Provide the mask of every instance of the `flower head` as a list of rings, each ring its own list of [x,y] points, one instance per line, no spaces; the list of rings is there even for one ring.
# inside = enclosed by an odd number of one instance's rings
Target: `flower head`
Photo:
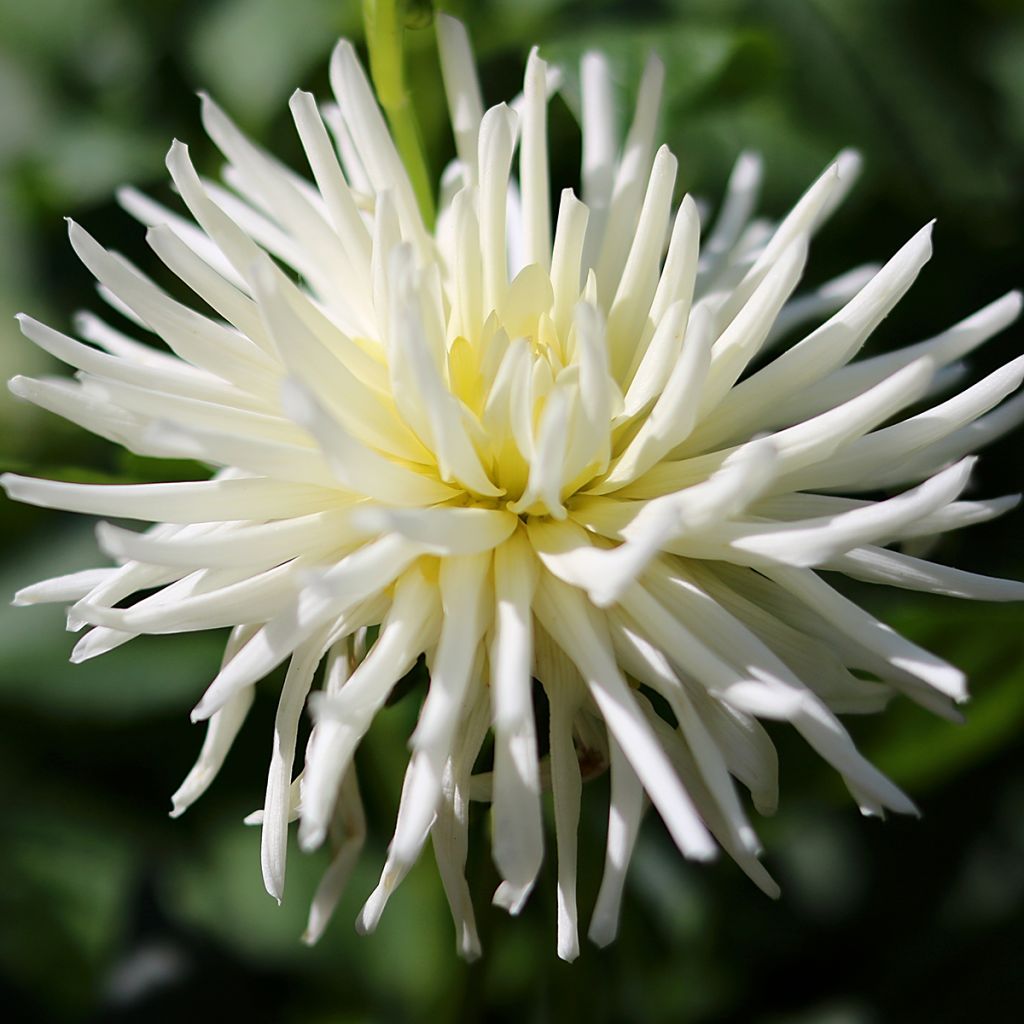
[[[609,68],[601,55],[585,56],[582,69],[582,201],[567,188],[551,216],[546,110],[558,76],[531,52],[520,98],[484,111],[464,29],[439,17],[439,40],[458,157],[441,180],[437,229],[429,228],[352,46],[340,43],[330,64],[336,107],[297,91],[290,105],[313,179],[294,173],[256,146],[205,96],[202,121],[228,160],[223,186],[198,177],[184,145],[173,144],[166,163],[190,218],[127,189],[120,196],[159,258],[213,313],[191,309],[73,223],[70,241],[129,332],[83,313],[76,340],[23,316],[24,334],[79,372],[75,380],[12,380],[16,393],[144,456],[194,458],[216,468],[210,480],[97,487],[6,476],[8,494],[37,505],[153,523],[141,533],[101,523],[98,540],[117,565],[49,580],[20,591],[20,602],[70,601],[69,627],[89,627],[71,656],[84,661],[144,634],[232,627],[221,670],[192,713],[208,730],[198,762],[172,800],[178,815],[208,787],[243,722],[258,680],[286,662],[262,812],[262,868],[269,893],[282,897],[289,820],[307,850],[330,838],[336,854],[314,902],[308,935],[320,934],[361,845],[364,827],[353,754],[394,687],[422,654],[430,670],[386,865],[358,920],[368,931],[430,838],[465,956],[480,952],[464,870],[470,800],[490,801],[499,903],[515,914],[533,888],[543,856],[542,797],[552,791],[558,866],[558,954],[578,953],[575,883],[581,780],[608,767],[611,787],[605,874],[588,933],[600,945],[613,939],[627,866],[647,799],[685,856],[707,860],[721,846],[764,891],[775,894],[735,781],[763,814],[777,807],[776,752],[760,720],[787,721],[839,773],[864,813],[914,812],[912,801],[859,754],[837,715],[878,711],[898,692],[950,718],[965,695],[963,674],[853,605],[822,573],[972,599],[1018,600],[1023,586],[933,564],[889,548],[895,542],[983,522],[1016,500],[961,501],[975,451],[1024,416],[1020,398],[996,408],[1022,382],[1024,358],[953,395],[956,362],[1016,317],[1021,297],[1011,293],[936,337],[892,353],[857,360],[862,344],[910,287],[931,253],[928,225],[881,267],[862,267],[794,299],[811,239],[852,184],[859,159],[843,152],[778,225],[751,218],[762,168],[754,155],[741,156],[707,240],[692,198],[673,208],[677,160],[654,142],[663,66],[650,60],[625,142],[614,131]],[[316,721],[295,779],[297,729],[307,701]],[[549,736],[538,737],[535,704],[546,702]],[[474,769],[490,734],[494,768]],[[309,696],[319,664],[325,661],[322,689]],[[152,333],[165,348],[135,341],[136,332]]]

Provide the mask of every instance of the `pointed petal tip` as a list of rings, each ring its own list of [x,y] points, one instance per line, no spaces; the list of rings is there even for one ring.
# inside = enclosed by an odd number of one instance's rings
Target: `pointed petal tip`
[[[716,860],[719,855],[719,850],[710,839],[707,844],[697,845],[693,845],[683,853],[687,858],[695,861],[709,863]]]
[[[313,822],[307,817],[301,820],[298,835],[299,847],[305,853],[310,853],[320,848],[326,838],[327,831],[325,826],[318,822]]]
[[[519,886],[503,880],[497,888],[492,898],[492,904],[504,910],[511,916],[518,916],[522,911],[533,888],[533,883]]]
[[[118,529],[110,523],[105,521],[96,522],[94,533],[98,545],[103,552],[111,557],[119,557],[113,549],[119,547],[117,543]]]
[[[16,473],[0,473],[0,488],[2,488],[5,495],[13,502],[21,501],[24,496],[25,492],[24,483],[32,477],[22,476]]]
[[[842,179],[853,179],[860,171],[863,164],[862,154],[855,148],[849,147],[840,151],[837,155],[834,163],[838,176]]]
[[[78,665],[84,663],[89,657],[83,652],[79,652],[77,645],[69,655],[68,662],[73,665]]]
[[[174,137],[165,157],[165,163],[169,170],[173,170],[175,166],[188,161],[189,157],[189,148],[187,144]]]
[[[460,945],[458,948],[458,954],[465,963],[472,964],[481,958],[482,954],[482,949],[478,941],[474,945],[470,946]]]
[[[617,604],[621,596],[622,587],[607,581],[601,581],[588,590],[588,595],[595,606],[601,609],[607,609]]]

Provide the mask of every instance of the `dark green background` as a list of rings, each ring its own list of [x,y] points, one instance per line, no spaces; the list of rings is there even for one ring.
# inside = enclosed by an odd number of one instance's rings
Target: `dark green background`
[[[619,943],[566,966],[555,959],[553,864],[519,921],[486,908],[496,878],[486,849],[486,816],[478,813],[470,867],[487,955],[472,968],[459,961],[430,855],[396,894],[375,937],[357,939],[350,921],[376,880],[395,811],[414,696],[383,713],[359,757],[372,835],[350,890],[326,939],[312,952],[298,943],[309,896],[324,860],[292,852],[286,901],[279,910],[261,890],[257,835],[240,820],[262,800],[276,685],[268,681],[223,775],[204,800],[176,823],[164,813],[202,738],[186,715],[214,670],[221,636],[143,639],[84,667],[69,667],[60,609],[0,610],[0,1002],[7,1020],[342,1022],[425,1020],[848,1023],[1024,1020],[1024,658],[1024,616],[1016,606],[975,606],[885,592],[858,593],[876,612],[972,673],[968,724],[957,728],[898,701],[884,718],[851,723],[864,748],[921,803],[924,820],[863,821],[838,784],[786,730],[774,729],[782,757],[782,810],[759,826],[784,899],[770,903],[727,862],[697,868],[678,859],[653,815],[647,821],[630,877]],[[937,215],[936,255],[907,299],[870,342],[874,350],[924,338],[1021,282],[1024,133],[1024,13],[1012,0],[665,0],[654,2],[496,1],[458,4],[477,44],[487,100],[511,97],[530,44],[569,62],[591,44],[611,50],[627,90],[652,44],[669,63],[664,135],[680,158],[682,186],[713,199],[738,151],[754,146],[767,155],[766,210],[780,214],[839,147],[854,143],[866,154],[866,178],[813,248],[811,280],[890,253],[925,221]],[[10,315],[23,309],[64,329],[74,308],[99,304],[64,239],[64,214],[150,267],[140,229],[111,202],[113,187],[131,180],[168,198],[161,161],[172,136],[188,140],[201,167],[213,172],[217,159],[200,131],[194,90],[205,86],[253,133],[297,166],[299,151],[285,103],[297,84],[326,94],[325,62],[336,36],[360,34],[358,5],[344,0],[0,0],[0,368],[5,376],[51,369],[19,336]],[[80,479],[150,479],[164,472],[4,396],[0,402],[0,454],[5,468]],[[0,591],[97,562],[90,522],[2,503]],[[1020,514],[944,540],[934,556],[977,570],[1024,576]],[[410,33],[412,79],[435,172],[450,154],[431,31]],[[581,835],[581,908],[590,908],[602,859],[605,783],[587,789]],[[993,496],[1020,488],[1019,439],[991,448],[976,474],[975,493]],[[561,99],[554,105],[552,150],[562,184],[573,184],[580,144]],[[978,375],[1021,351],[1022,331],[1014,327],[972,360]],[[152,983],[131,991],[149,965]]]

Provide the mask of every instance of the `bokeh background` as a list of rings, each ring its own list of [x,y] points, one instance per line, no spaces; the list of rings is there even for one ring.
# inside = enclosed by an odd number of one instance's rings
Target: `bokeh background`
[[[385,712],[359,755],[372,835],[335,923],[315,950],[299,944],[308,899],[325,860],[292,852],[286,901],[279,909],[260,887],[258,837],[241,819],[261,803],[276,688],[269,680],[219,781],[182,820],[164,813],[202,738],[186,714],[216,668],[220,635],[141,639],[95,662],[72,668],[60,609],[0,609],[0,1002],[9,1021],[425,1021],[755,1022],[759,1024],[861,1024],[1024,1020],[1024,610],[873,591],[856,595],[909,635],[970,671],[974,695],[965,726],[952,726],[898,700],[884,718],[851,723],[865,750],[921,803],[923,820],[862,820],[835,779],[786,730],[778,730],[784,799],[777,818],[758,824],[785,896],[771,903],[726,862],[700,867],[682,862],[650,815],[631,872],[619,943],[566,966],[554,957],[554,882],[551,862],[522,918],[510,921],[486,906],[496,880],[486,847],[486,814],[476,814],[470,868],[487,956],[473,967],[460,963],[430,854],[394,897],[376,936],[356,938],[351,923],[379,870],[397,801],[415,695]],[[874,351],[926,337],[1023,281],[1024,11],[1014,0],[468,0],[444,5],[469,21],[488,101],[512,96],[531,43],[571,69],[585,47],[605,47],[615,58],[626,104],[647,50],[657,46],[669,67],[663,134],[680,158],[682,187],[714,200],[738,151],[756,147],[767,156],[766,210],[780,214],[842,145],[857,144],[867,157],[864,181],[813,247],[812,281],[889,254],[925,221],[937,215],[936,258],[869,345]],[[214,173],[218,160],[200,131],[195,89],[207,88],[258,138],[300,166],[285,100],[298,84],[326,95],[326,59],[337,35],[361,36],[358,3],[342,0],[0,0],[0,368],[5,376],[54,370],[21,338],[11,317],[21,309],[65,329],[74,310],[97,305],[90,278],[70,253],[61,216],[74,215],[103,241],[150,266],[140,229],[111,201],[114,187],[129,180],[169,199],[161,161],[172,136],[188,141],[201,168]],[[146,480],[193,471],[133,458],[5,395],[0,400],[0,459],[4,468],[69,479]],[[49,575],[98,563],[90,522],[2,502],[0,595]],[[1024,577],[1021,513],[944,540],[935,557],[977,570]],[[431,30],[409,32],[411,80],[435,172],[451,154]],[[581,907],[593,902],[603,853],[605,781],[586,790],[581,835]],[[1020,437],[992,446],[976,473],[975,493],[994,496],[1021,488]],[[575,183],[580,146],[567,105],[555,100],[552,149],[563,185]],[[1014,327],[971,360],[978,375],[1022,351],[1024,332]]]

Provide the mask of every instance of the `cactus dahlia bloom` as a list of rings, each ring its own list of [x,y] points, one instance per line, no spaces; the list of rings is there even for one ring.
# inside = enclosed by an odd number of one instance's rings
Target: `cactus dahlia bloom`
[[[265,887],[282,897],[289,821],[307,850],[330,839],[335,855],[314,902],[307,938],[319,935],[362,843],[364,828],[353,754],[397,683],[423,655],[429,672],[387,861],[357,925],[371,931],[390,895],[430,838],[465,957],[480,952],[464,869],[470,800],[490,801],[498,904],[515,914],[533,888],[543,856],[542,800],[552,793],[558,873],[558,955],[578,954],[575,884],[581,780],[607,768],[611,774],[605,873],[588,933],[600,945],[614,937],[627,865],[648,799],[684,856],[708,860],[721,846],[764,891],[774,896],[736,781],[762,814],[777,807],[776,753],[761,720],[787,721],[838,772],[863,813],[914,812],[913,802],[859,754],[837,715],[879,711],[896,692],[950,718],[966,695],[962,673],[878,622],[831,585],[836,576],[986,601],[1021,598],[1023,586],[922,561],[890,545],[984,521],[1011,507],[1015,499],[961,500],[976,450],[1023,417],[1020,398],[997,408],[1024,377],[1024,358],[957,393],[958,361],[1017,316],[1021,298],[1012,293],[937,336],[893,353],[856,359],[866,339],[911,285],[931,252],[927,226],[880,268],[865,266],[795,298],[811,239],[850,186],[858,159],[842,153],[779,224],[751,218],[761,171],[756,157],[742,156],[705,242],[692,199],[673,207],[677,159],[654,141],[663,66],[649,62],[624,144],[614,130],[608,64],[592,54],[582,64],[582,201],[567,188],[551,217],[545,109],[557,79],[532,52],[521,97],[484,111],[463,27],[441,17],[438,36],[458,156],[443,178],[437,230],[428,227],[352,46],[339,43],[330,66],[336,107],[297,91],[290,105],[313,180],[287,169],[251,142],[206,98],[203,123],[228,160],[224,186],[200,178],[178,142],[166,162],[191,220],[127,189],[121,197],[161,261],[203,301],[193,310],[72,223],[70,241],[127,329],[82,315],[76,340],[23,316],[28,338],[79,371],[75,379],[12,380],[14,392],[144,456],[194,458],[215,468],[210,480],[101,487],[6,476],[8,494],[35,505],[153,523],[142,533],[101,524],[99,544],[118,565],[51,579],[21,591],[19,602],[71,602],[70,628],[88,627],[71,658],[87,660],[141,635],[232,627],[221,670],[192,713],[208,730],[197,764],[172,800],[178,815],[209,786],[244,720],[257,681],[285,662],[261,823]],[[307,703],[316,722],[296,775],[297,728]],[[156,335],[163,348],[134,340],[138,331]]]

